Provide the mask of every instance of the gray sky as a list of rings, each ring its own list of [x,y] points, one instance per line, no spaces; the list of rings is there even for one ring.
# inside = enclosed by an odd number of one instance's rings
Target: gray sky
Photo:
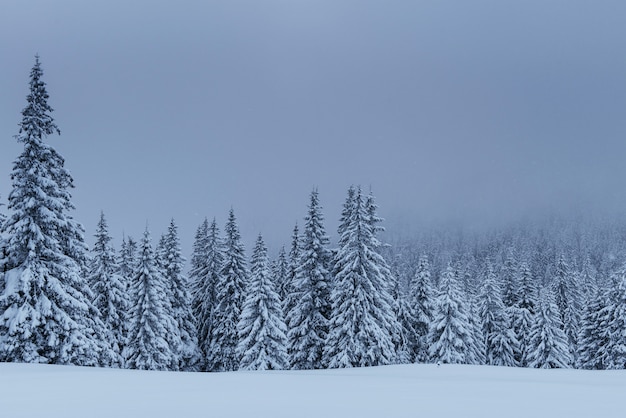
[[[1,0],[0,5],[0,197],[5,204],[10,185],[11,163],[21,150],[13,139],[27,92],[28,75],[36,53],[40,53],[54,115],[63,135],[48,140],[60,151],[75,179],[75,217],[85,225],[90,243],[101,208],[106,213],[117,247],[123,231],[138,238],[147,222],[155,235],[164,231],[171,216],[177,220],[187,257],[196,227],[205,216],[216,217],[222,226],[230,206],[234,206],[247,245],[262,231],[273,248],[287,242],[296,219],[302,224],[311,187],[318,185],[329,232],[333,236],[346,188],[353,183],[373,188],[388,226],[447,221],[509,221],[530,212],[587,205],[625,212],[626,198],[626,1],[442,1],[286,0],[163,1]]]

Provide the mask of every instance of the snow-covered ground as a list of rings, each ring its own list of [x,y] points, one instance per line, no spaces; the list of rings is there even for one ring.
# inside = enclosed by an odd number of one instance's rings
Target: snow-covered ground
[[[626,371],[538,370],[480,366],[434,365],[411,365],[319,371],[204,373],[151,372],[40,365],[0,364],[0,417],[27,417],[65,418],[74,417],[168,417],[312,417],[320,418],[342,417],[613,417],[626,417]]]

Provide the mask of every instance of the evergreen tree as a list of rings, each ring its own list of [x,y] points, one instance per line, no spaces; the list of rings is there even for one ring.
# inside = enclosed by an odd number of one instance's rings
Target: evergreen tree
[[[5,288],[0,300],[0,360],[11,361],[65,364],[96,365],[107,347],[100,338],[104,327],[90,299],[91,294],[83,276],[86,258],[82,227],[69,214],[74,208],[69,190],[73,187],[73,179],[64,166],[64,159],[54,148],[43,141],[49,135],[60,132],[52,117],[45,84],[41,79],[43,72],[37,56],[30,75],[30,90],[17,138],[24,146],[23,151],[14,163],[11,179],[13,183],[9,198],[9,208],[12,212],[3,228],[8,238],[6,253],[0,270],[5,272]]]
[[[353,215],[355,195],[356,191],[355,187],[351,185],[348,190],[346,199],[344,203],[339,222],[338,230],[337,231],[340,242],[338,243],[340,247],[346,244],[341,241],[344,236],[347,238],[345,234],[350,225],[351,219]]]
[[[155,261],[157,268],[161,273],[161,274],[165,276],[166,265],[166,261],[165,248],[166,238],[165,234],[161,234],[157,245],[155,251]],[[168,285],[168,291],[171,289]]]
[[[286,325],[288,326],[289,314],[298,302],[298,297],[294,291],[294,285],[296,277],[296,272],[299,265],[301,252],[300,249],[300,238],[298,226],[296,223],[293,230],[291,247],[290,248],[288,261],[287,284],[285,287],[285,294],[282,299],[283,309]],[[291,359],[292,354],[288,345],[288,354]]]
[[[337,273],[331,295],[332,311],[330,327],[325,354],[331,368],[369,366],[388,364],[396,360],[393,339],[393,332],[398,329],[397,322],[392,309],[393,302],[389,290],[389,269],[384,259],[376,250],[378,244],[372,227],[371,218],[360,191],[356,190],[349,224],[340,240],[342,244],[337,254],[334,269]]]
[[[253,252],[250,280],[246,290],[246,294],[241,317],[238,324],[239,344],[237,348],[238,354],[241,359],[240,369],[249,370],[272,370],[283,369],[288,366],[288,360],[286,348],[286,327],[284,321],[280,298],[276,290],[276,284],[273,280],[268,267],[267,250],[260,234]]]
[[[4,212],[0,211],[0,231],[4,231],[3,230],[4,223],[6,219],[6,214],[5,216]],[[0,203],[0,207],[4,206],[4,204]]]
[[[315,369],[324,367],[323,356],[324,345],[328,332],[328,319],[330,314],[329,283],[328,265],[330,255],[327,249],[328,241],[323,224],[324,219],[319,202],[318,192],[315,188],[312,193],[307,217],[305,219],[305,227],[300,246],[301,254],[292,285],[292,296],[297,301],[287,314],[288,332],[288,347],[291,368],[298,369]]]
[[[134,269],[137,263],[137,243],[131,236],[123,238],[118,259],[118,264],[119,268],[118,272],[122,280],[126,287],[126,291],[130,289],[131,278],[132,278]]]
[[[389,321],[386,325],[392,337],[397,358],[392,361],[398,363],[407,363],[412,361],[412,348],[415,344],[415,330],[406,327],[414,323],[413,314],[411,310],[405,309],[404,305],[406,300],[405,293],[400,291],[400,285],[398,277],[393,273],[382,255],[382,251],[391,246],[382,244],[378,238],[377,234],[384,232],[385,228],[380,224],[385,220],[377,214],[378,206],[375,202],[375,198],[371,190],[364,200],[365,218],[371,230],[371,247],[379,256],[383,263],[379,264],[380,272],[385,276],[383,281],[387,286],[387,291],[382,293],[381,296],[391,296],[387,303],[390,303],[395,313],[393,316],[389,317]],[[404,323],[399,320],[400,314],[406,319]],[[353,193],[361,193],[360,189]],[[350,195],[350,191],[348,191],[348,198]]]
[[[7,257],[7,245],[8,237],[5,237],[4,226],[6,219],[6,215],[0,211],[0,296],[4,291],[4,281],[5,265],[5,261],[4,261]],[[0,208],[4,205],[0,203]]]
[[[243,301],[245,287],[248,281],[248,272],[245,259],[245,253],[234,212],[232,208],[225,229],[225,259],[219,275],[219,281],[217,285],[216,304],[213,317],[213,325],[211,329],[211,338],[207,354],[207,358],[210,370],[215,371],[230,371],[238,369],[241,360],[237,351],[239,340],[237,326],[240,318]]]
[[[479,314],[482,324],[482,333],[485,342],[486,356],[486,364],[501,366],[516,366],[515,354],[517,342],[501,296],[501,290],[492,267],[488,262],[486,269],[486,276],[483,282],[479,298]]]
[[[566,334],[570,352],[570,358],[575,364],[578,347],[578,337],[579,331],[581,294],[576,276],[570,269],[563,255],[561,255],[556,266],[553,288],[556,303],[560,316],[561,328]]]
[[[468,313],[468,317],[470,324],[470,337],[468,341],[469,347],[468,353],[466,357],[466,364],[482,365],[486,364],[487,358],[486,359],[487,351],[486,340],[484,332],[484,327],[482,319],[478,311],[479,310],[477,297],[478,296],[472,293],[469,296],[469,306],[465,309]]]
[[[168,343],[168,337],[177,333],[174,319],[170,313],[171,308],[167,299],[168,289],[164,279],[156,267],[156,262],[149,231],[146,229],[142,240],[138,262],[135,268],[131,287],[132,303],[130,313],[130,325],[127,350],[128,354],[128,366],[131,368],[147,370],[176,370],[178,366],[178,358]]]
[[[209,223],[206,217],[198,227],[196,231],[193,247],[193,251],[190,263],[191,268],[189,274],[190,279],[194,285],[194,290],[197,283],[203,282],[202,277],[206,274],[207,264],[207,256],[209,241]],[[215,224],[215,219],[213,219],[213,223]]]
[[[538,309],[538,290],[530,269],[527,263],[523,262],[520,266],[518,283],[519,287],[519,297],[514,307],[513,326],[518,344],[516,359],[519,365],[523,367],[527,367],[527,358],[531,344],[530,339],[530,330],[534,320],[534,316]]]
[[[188,280],[182,273],[185,260],[182,256],[180,246],[177,227],[172,218],[163,242],[162,264],[166,283],[169,289],[168,294],[170,298],[171,312],[178,332],[171,336],[170,346],[178,358],[178,369],[183,370],[196,370],[200,357],[197,341],[196,325],[192,310]]]
[[[283,245],[279,251],[274,268],[273,269],[273,274],[276,279],[278,287],[278,292],[282,303],[286,299],[290,292],[290,268],[286,252]]]
[[[513,253],[513,249],[509,247],[502,271],[502,283],[501,287],[502,291],[502,301],[505,307],[506,308],[510,308],[516,305],[519,298],[518,270],[518,265]]]
[[[430,265],[426,256],[421,256],[419,261],[415,275],[410,283],[409,306],[413,309],[415,322],[413,328],[416,334],[416,341],[417,345],[414,349],[415,356],[414,361],[421,363],[427,362],[430,357],[428,350],[428,337],[429,329],[433,319],[433,304],[434,292],[431,280]]]
[[[415,358],[415,351],[418,344],[418,334],[414,327],[417,322],[415,315],[415,311],[411,306],[406,291],[400,288],[398,279],[394,288],[392,293],[394,314],[398,321],[400,328],[399,336],[394,341],[395,350],[397,355],[396,362],[399,364],[408,364],[414,362]]]
[[[126,286],[118,272],[119,269],[116,262],[113,248],[110,243],[112,239],[109,235],[107,223],[102,211],[95,235],[96,240],[92,252],[92,259],[87,280],[95,296],[93,303],[99,311],[106,330],[106,336],[105,340],[110,346],[112,351],[115,355],[110,364],[115,367],[120,367],[124,366],[123,351],[126,340],[126,324],[128,315],[129,301]]]
[[[599,312],[598,325],[602,331],[596,344],[600,345],[599,356],[602,361],[606,369],[626,369],[626,267],[622,267],[618,272],[615,278],[613,295],[605,300],[609,303]]]
[[[581,318],[581,322],[579,340],[579,349],[578,358],[580,367],[585,369],[598,370],[606,369],[611,362],[607,355],[607,348],[609,347],[611,338],[611,331],[609,326],[610,320],[607,314],[612,310],[608,309],[610,297],[598,288],[588,293]]]
[[[465,363],[470,348],[471,330],[471,325],[464,306],[458,280],[452,267],[449,264],[441,278],[440,288],[433,310],[433,320],[429,333],[429,355],[433,361],[440,361],[444,363]]]
[[[540,305],[530,332],[530,339],[531,345],[528,352],[527,361],[528,366],[534,368],[569,368],[572,363],[572,360],[566,335],[562,329],[562,325],[558,308],[554,301],[554,297],[550,291],[546,291],[540,301]]]
[[[197,231],[192,261],[191,277],[193,281],[193,310],[197,323],[198,345],[202,353],[203,359],[200,366],[202,370],[207,370],[207,355],[210,351],[211,335],[212,331],[214,310],[217,302],[216,289],[224,262],[223,244],[219,234],[219,229],[214,218],[210,225],[206,219]]]

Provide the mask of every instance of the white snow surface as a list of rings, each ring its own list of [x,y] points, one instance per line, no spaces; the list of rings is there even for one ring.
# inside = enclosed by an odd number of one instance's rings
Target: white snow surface
[[[626,371],[543,370],[484,366],[450,365],[407,365],[316,371],[284,371],[203,373],[157,372],[27,364],[0,363],[0,417],[26,417],[66,418],[73,417],[270,417],[483,417],[625,417],[623,397],[626,392]]]

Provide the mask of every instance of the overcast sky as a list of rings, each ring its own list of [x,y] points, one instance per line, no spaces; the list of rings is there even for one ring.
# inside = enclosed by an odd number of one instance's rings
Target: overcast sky
[[[178,222],[187,257],[196,227],[204,217],[216,217],[222,228],[229,208],[234,207],[247,245],[262,231],[273,250],[288,241],[295,221],[302,222],[311,189],[318,186],[329,233],[333,237],[347,187],[354,183],[373,189],[388,227],[447,221],[510,221],[530,212],[589,205],[626,213],[626,1],[451,1],[283,0],[165,1],[1,0],[0,5],[0,199],[4,204],[10,188],[11,163],[21,151],[14,139],[28,88],[28,76],[36,53],[40,54],[56,122],[63,134],[48,139],[64,157],[75,179],[76,218],[85,225],[90,243],[101,209],[106,213],[117,248],[123,232],[139,238],[147,222],[155,235],[164,232],[171,216]]]

